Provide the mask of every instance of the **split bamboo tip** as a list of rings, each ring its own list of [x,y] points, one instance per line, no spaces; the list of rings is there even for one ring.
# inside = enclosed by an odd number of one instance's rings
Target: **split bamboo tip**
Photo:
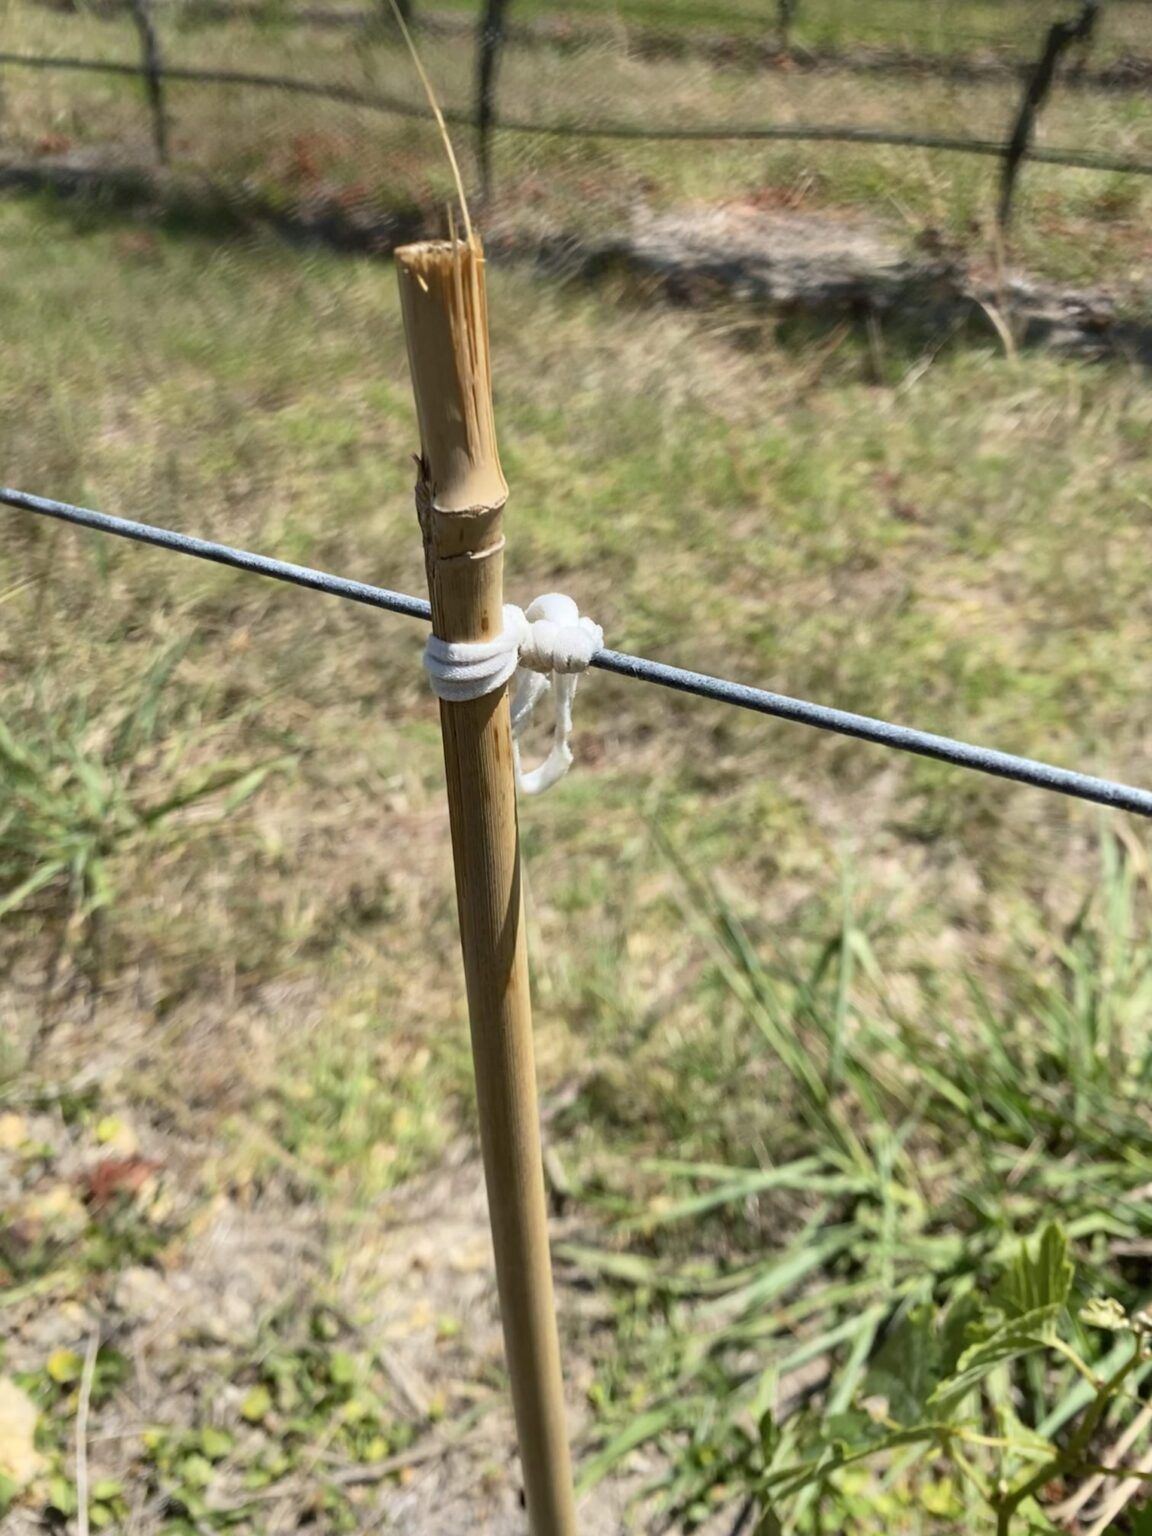
[[[501,508],[508,494],[498,455],[492,399],[484,256],[478,236],[467,240],[431,241],[400,247],[395,255],[421,442],[422,475],[435,510],[448,514]]]

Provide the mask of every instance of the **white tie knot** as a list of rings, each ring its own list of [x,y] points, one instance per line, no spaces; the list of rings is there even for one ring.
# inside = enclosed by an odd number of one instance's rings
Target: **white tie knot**
[[[504,605],[502,634],[484,642],[449,642],[430,635],[425,648],[425,665],[433,690],[439,698],[452,702],[472,700],[494,692],[515,675],[511,717],[517,785],[528,795],[547,789],[566,773],[571,761],[572,707],[579,677],[603,645],[603,630],[589,618],[581,616],[575,602],[565,594],[549,593],[535,599],[525,611],[514,605]],[[521,772],[518,741],[539,701],[551,686],[554,696],[554,730],[550,754],[538,768]]]
[[[549,593],[536,598],[525,611],[528,633],[518,649],[520,666],[539,673],[577,674],[587,669],[593,656],[603,645],[603,630],[589,618],[581,616],[574,600],[565,594]]]

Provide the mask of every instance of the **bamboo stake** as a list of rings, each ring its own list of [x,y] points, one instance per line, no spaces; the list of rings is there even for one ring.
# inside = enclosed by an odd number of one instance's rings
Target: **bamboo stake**
[[[506,689],[474,701],[440,705],[462,951],[470,1017],[481,1136],[502,1319],[532,1536],[575,1536],[576,1527],[549,1250],[537,1104],[509,712]],[[502,627],[503,507],[508,491],[499,463],[492,405],[483,255],[477,239],[409,245],[395,252],[421,442],[416,501],[423,536],[434,632],[444,640],[491,639]]]

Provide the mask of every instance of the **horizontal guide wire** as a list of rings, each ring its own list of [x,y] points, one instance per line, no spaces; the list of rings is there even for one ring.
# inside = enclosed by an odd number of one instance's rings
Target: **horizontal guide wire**
[[[605,671],[838,734],[1152,818],[1152,792],[1143,789],[912,728],[775,693],[622,652],[602,648],[592,659],[591,666]],[[431,619],[430,605],[425,600],[196,537],[7,488],[0,488],[0,504],[293,584],[305,588],[426,621]]]

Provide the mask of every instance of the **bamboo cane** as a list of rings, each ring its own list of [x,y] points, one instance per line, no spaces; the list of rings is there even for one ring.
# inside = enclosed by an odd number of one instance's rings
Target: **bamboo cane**
[[[502,1319],[532,1536],[575,1536],[575,1518],[549,1249],[538,1119],[508,700],[504,689],[474,701],[440,705],[461,940],[470,1018],[481,1136]],[[434,633],[447,640],[491,639],[502,627],[503,506],[508,493],[498,459],[492,403],[483,257],[477,239],[409,245],[395,252],[421,442],[416,501],[423,536]]]

